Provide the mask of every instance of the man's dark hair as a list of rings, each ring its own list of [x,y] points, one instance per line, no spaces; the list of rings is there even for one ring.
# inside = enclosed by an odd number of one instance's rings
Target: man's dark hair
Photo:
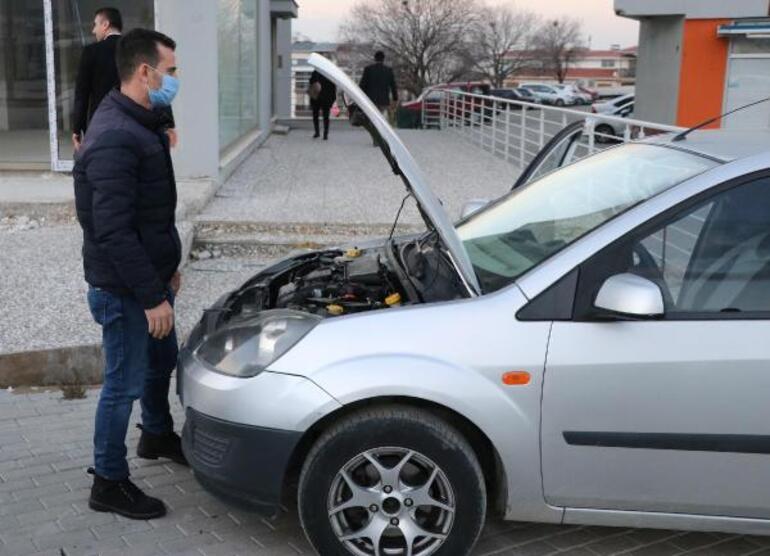
[[[118,31],[122,31],[123,27],[122,17],[120,12],[118,9],[110,7],[104,7],[97,10],[96,9],[95,16],[100,16],[109,22],[110,27],[115,29]]]
[[[383,62],[385,58],[385,54],[384,52],[380,50],[381,51],[377,51],[374,56],[375,61],[379,62]]]
[[[172,50],[176,49],[176,42],[169,37],[157,31],[139,28],[135,28],[121,37],[116,49],[116,63],[119,77],[121,82],[125,82],[129,80],[139,66],[144,63],[156,68],[160,58],[158,50],[158,44],[164,45]]]

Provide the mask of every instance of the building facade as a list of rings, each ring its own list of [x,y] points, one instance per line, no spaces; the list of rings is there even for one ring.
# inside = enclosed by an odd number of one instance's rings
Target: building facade
[[[242,158],[269,135],[275,117],[288,117],[291,103],[291,19],[297,17],[298,6],[293,0],[113,0],[106,3],[99,0],[0,0],[0,169],[68,171],[72,166],[72,154],[70,121],[78,63],[83,47],[94,39],[90,33],[95,10],[106,5],[119,8],[124,18],[124,32],[136,27],[154,28],[174,38],[177,43],[177,57],[182,86],[173,107],[180,142],[173,153],[177,175],[182,178],[218,178],[232,170]]]
[[[565,82],[571,83],[575,82],[587,87],[596,89],[630,87],[635,84],[637,47],[631,47],[622,49],[618,45],[608,50],[595,50],[585,49],[581,50],[570,63],[566,71]],[[532,51],[530,62],[513,76],[506,80],[506,86],[516,86],[520,83],[534,81],[546,83],[556,83],[557,79],[552,71],[548,70],[541,54]],[[518,58],[521,53],[514,53]]]
[[[640,33],[635,110],[636,118],[684,126],[693,126],[726,112],[770,96],[770,0],[742,0],[730,3],[719,0],[614,0],[617,14],[640,21]],[[711,126],[738,129],[770,129],[770,103],[763,103],[716,122]]]

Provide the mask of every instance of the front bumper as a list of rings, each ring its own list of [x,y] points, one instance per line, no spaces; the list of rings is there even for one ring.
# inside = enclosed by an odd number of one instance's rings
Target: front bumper
[[[273,512],[280,502],[282,488],[292,454],[305,431],[322,417],[342,406],[312,381],[302,376],[265,371],[252,378],[238,378],[215,372],[195,357],[191,349],[204,336],[205,317],[193,332],[187,345],[181,349],[177,365],[177,390],[186,414],[182,443],[186,458],[200,483],[215,494],[239,505],[266,512]]]
[[[283,480],[292,453],[301,437],[301,432],[270,429],[229,422],[208,416],[188,407],[182,437],[183,451],[199,482],[209,491],[231,503],[271,515],[277,510],[281,500]]]

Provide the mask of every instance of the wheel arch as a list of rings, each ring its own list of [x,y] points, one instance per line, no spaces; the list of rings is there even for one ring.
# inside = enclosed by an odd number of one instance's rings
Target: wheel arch
[[[305,458],[323,432],[344,418],[363,408],[370,408],[374,405],[402,405],[427,410],[443,419],[456,428],[469,443],[480,463],[485,480],[490,508],[499,515],[504,515],[507,501],[507,481],[505,468],[498,452],[491,440],[478,426],[465,416],[453,409],[439,403],[421,398],[406,396],[378,396],[354,401],[339,408],[321,418],[305,431],[290,458],[283,481],[284,497],[295,494],[294,489]]]

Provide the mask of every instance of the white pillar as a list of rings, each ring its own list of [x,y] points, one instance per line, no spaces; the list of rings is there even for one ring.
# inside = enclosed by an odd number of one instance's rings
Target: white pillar
[[[180,143],[172,152],[177,178],[205,178],[218,179],[219,175],[218,62],[218,43],[217,26],[218,2],[210,0],[155,0],[156,29],[174,39],[177,44],[176,54],[181,84],[179,93],[173,104],[173,109]]]

